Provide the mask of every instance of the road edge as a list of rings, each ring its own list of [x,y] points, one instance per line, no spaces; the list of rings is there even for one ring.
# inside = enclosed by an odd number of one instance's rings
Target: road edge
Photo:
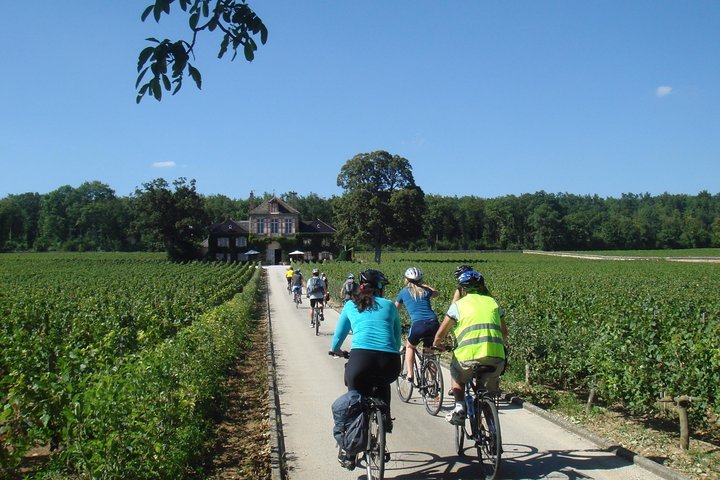
[[[519,397],[512,394],[507,394],[506,399],[512,403],[518,405],[531,412],[585,439],[610,452],[633,463],[646,470],[667,480],[689,480],[688,478],[665,466],[650,459],[625,448],[580,426],[573,423],[556,414],[543,409]]]
[[[272,322],[269,295],[269,291],[267,283],[267,272],[263,275],[264,285],[263,283],[266,306],[266,318],[268,330],[267,347],[268,397],[268,407],[270,423],[271,471],[271,480],[287,480],[287,474],[286,451],[285,447],[279,392],[277,384],[277,376],[274,347]]]

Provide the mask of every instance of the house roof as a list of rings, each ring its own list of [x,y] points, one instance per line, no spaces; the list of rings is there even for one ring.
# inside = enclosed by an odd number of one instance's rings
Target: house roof
[[[309,221],[304,220],[300,221],[300,233],[312,233],[329,234],[333,234],[337,231],[335,228],[323,221],[319,219]]]
[[[295,209],[279,198],[274,196],[250,211],[248,215],[263,215],[271,213],[270,204],[274,202],[277,203],[278,208],[276,213],[295,214],[299,214],[299,211]]]
[[[241,221],[239,222],[231,219],[224,222],[211,225],[210,228],[210,232],[215,234],[232,235],[249,235],[248,221]]]

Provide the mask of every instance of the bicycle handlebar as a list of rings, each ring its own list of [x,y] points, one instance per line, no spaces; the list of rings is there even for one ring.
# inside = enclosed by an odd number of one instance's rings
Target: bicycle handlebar
[[[349,357],[349,352],[347,351],[341,350],[340,352],[328,351],[328,355],[329,355],[336,358],[343,358],[348,359]]]

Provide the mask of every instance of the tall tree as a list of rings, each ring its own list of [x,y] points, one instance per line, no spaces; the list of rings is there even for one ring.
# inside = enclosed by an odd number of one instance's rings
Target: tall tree
[[[424,212],[424,193],[415,183],[410,163],[407,159],[384,151],[375,151],[356,155],[344,164],[337,179],[337,185],[344,189],[344,193],[335,204],[335,213],[337,233],[341,243],[369,243],[374,249],[376,262],[380,263],[382,246],[390,242],[415,239],[422,234],[422,216]]]
[[[173,3],[178,4],[187,17],[192,37],[190,41],[150,38],[146,39],[153,45],[147,47],[140,52],[137,67],[138,75],[136,83],[138,94],[136,100],[138,104],[147,93],[159,101],[162,97],[163,90],[172,91],[173,96],[181,87],[186,74],[191,78],[199,89],[202,83],[200,72],[190,62],[199,33],[206,30],[211,32],[218,30],[223,34],[217,58],[222,58],[230,47],[233,51],[232,61],[237,55],[237,51],[241,47],[246,61],[252,61],[258,45],[253,37],[259,34],[261,43],[266,44],[268,32],[263,22],[243,0],[154,0],[144,11],[140,17],[144,22],[151,14],[157,23],[163,14],[169,14]],[[143,84],[146,74],[150,79]]]
[[[196,257],[198,243],[205,235],[209,221],[204,208],[203,199],[196,191],[194,179],[189,182],[182,177],[172,183],[175,190],[171,190],[168,184],[164,179],[160,178],[144,184],[142,189],[136,189],[135,196],[135,203],[137,218],[136,226],[155,243],[162,244],[171,260],[184,260]]]

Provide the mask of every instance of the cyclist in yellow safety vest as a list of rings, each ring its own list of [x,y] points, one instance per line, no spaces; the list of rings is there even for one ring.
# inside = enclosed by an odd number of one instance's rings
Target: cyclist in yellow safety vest
[[[496,367],[494,371],[483,374],[484,385],[491,393],[499,389],[499,378],[505,368],[505,346],[507,342],[507,328],[501,307],[490,294],[485,284],[483,276],[478,272],[470,270],[460,274],[457,280],[461,298],[450,306],[434,340],[434,347],[444,347],[444,340],[452,328],[456,341],[450,368],[453,395],[455,399],[455,408],[445,417],[453,425],[463,425],[466,415],[465,394],[465,384],[473,378],[472,365],[488,365]]]
[[[294,274],[294,271],[292,266],[287,267],[286,275],[287,287],[290,291],[291,281]]]

